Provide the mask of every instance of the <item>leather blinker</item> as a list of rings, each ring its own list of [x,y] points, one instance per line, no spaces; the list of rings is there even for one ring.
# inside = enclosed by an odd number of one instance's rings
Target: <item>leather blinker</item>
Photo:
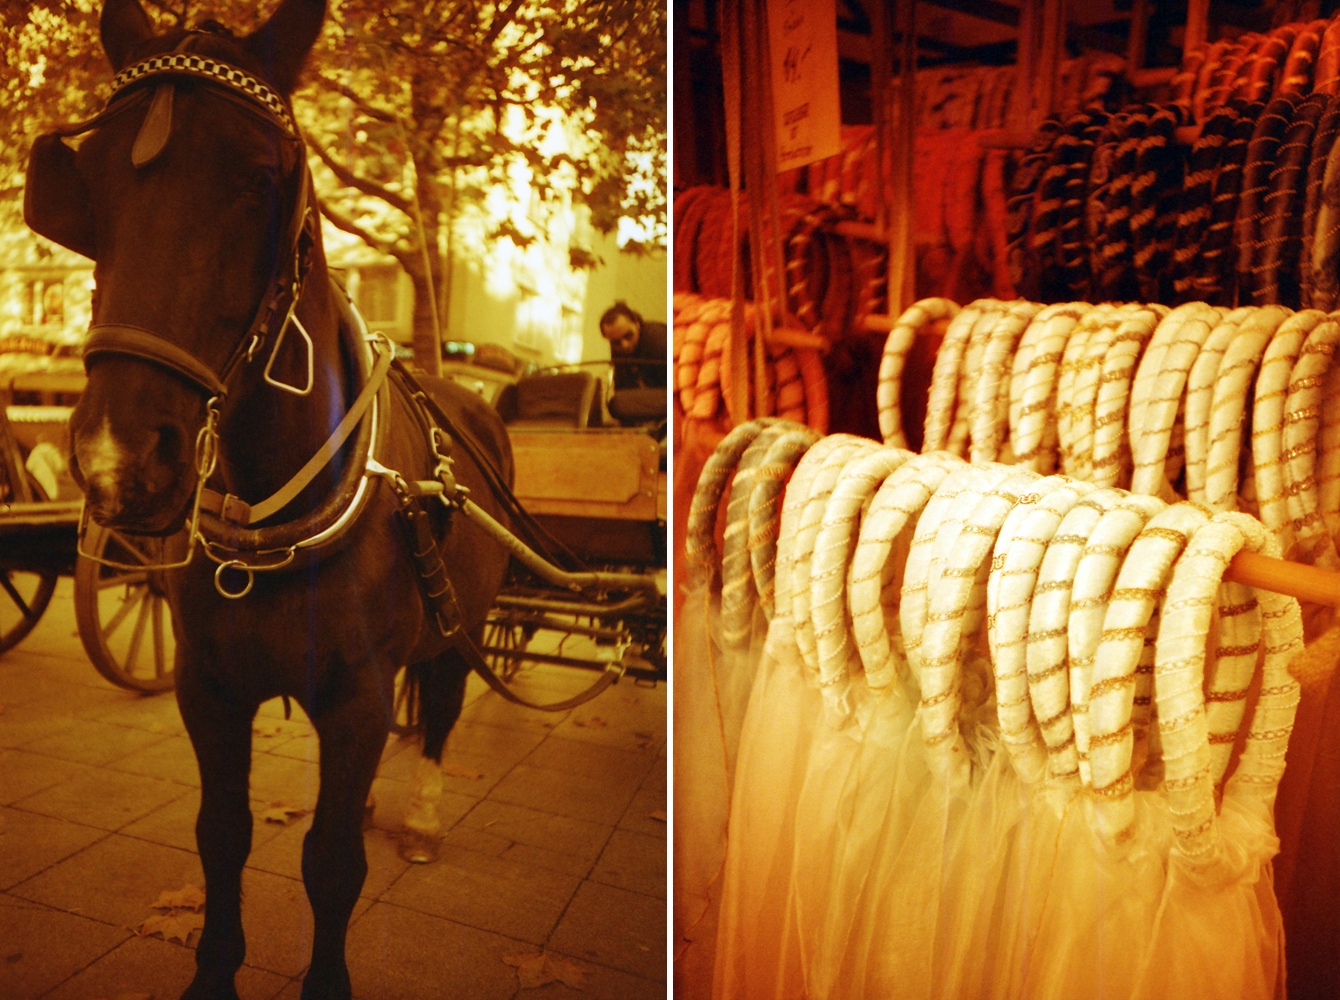
[[[94,225],[89,195],[77,169],[75,151],[63,142],[61,133],[52,132],[41,136],[34,141],[27,166],[24,196],[24,219],[32,230],[60,245],[91,259],[95,257],[96,246]]]

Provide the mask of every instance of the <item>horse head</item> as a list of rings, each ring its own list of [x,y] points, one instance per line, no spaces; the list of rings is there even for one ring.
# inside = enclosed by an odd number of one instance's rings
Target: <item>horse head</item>
[[[241,391],[233,375],[275,336],[302,280],[292,281],[300,232],[316,230],[304,152],[287,100],[325,15],[325,0],[283,0],[269,21],[250,35],[235,36],[215,24],[158,34],[137,0],[107,0],[101,16],[101,42],[117,76],[106,110],[89,122],[36,140],[30,160],[24,210],[32,229],[94,259],[96,288],[85,358],[88,383],[71,418],[72,474],[84,490],[90,515],[101,524],[149,534],[175,533],[189,516],[200,472],[207,472],[217,439],[209,440],[217,413]],[[61,139],[87,131],[76,152]]]

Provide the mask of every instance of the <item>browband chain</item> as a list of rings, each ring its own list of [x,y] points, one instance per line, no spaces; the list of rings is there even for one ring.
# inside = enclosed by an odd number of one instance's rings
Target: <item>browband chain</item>
[[[109,101],[126,87],[149,76],[182,73],[198,76],[221,83],[250,98],[270,113],[290,136],[298,137],[298,133],[292,117],[282,98],[274,91],[251,75],[236,67],[202,56],[188,52],[175,52],[149,58],[126,68],[116,75],[112,81]]]

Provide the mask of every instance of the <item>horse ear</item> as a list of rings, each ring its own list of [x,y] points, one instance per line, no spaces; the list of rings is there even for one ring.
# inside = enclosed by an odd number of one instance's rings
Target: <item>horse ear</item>
[[[100,19],[100,33],[103,46],[115,72],[118,72],[128,64],[137,45],[154,34],[153,24],[137,0],[106,0]]]
[[[90,259],[94,259],[96,249],[94,225],[89,196],[77,169],[75,152],[63,142],[58,133],[50,133],[35,139],[28,163],[24,194],[24,218],[29,227],[35,232]]]
[[[244,47],[262,65],[267,81],[281,93],[287,95],[295,88],[304,60],[320,32],[326,12],[326,0],[283,0],[267,23],[245,38]]]

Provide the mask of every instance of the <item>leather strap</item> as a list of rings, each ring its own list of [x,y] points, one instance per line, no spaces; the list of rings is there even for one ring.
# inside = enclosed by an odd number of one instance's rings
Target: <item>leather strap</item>
[[[117,354],[151,362],[175,372],[203,390],[210,397],[223,397],[226,388],[215,373],[182,348],[147,330],[133,326],[117,324],[99,324],[90,327],[83,353],[86,371],[95,357],[104,354]]]
[[[344,416],[321,447],[283,487],[267,499],[250,505],[231,495],[225,495],[207,488],[202,492],[201,509],[240,525],[246,525],[264,520],[281,510],[309,485],[320,470],[326,466],[343,445],[368,409],[387,376],[393,351],[389,349],[380,354],[368,380]]]
[[[150,107],[134,142],[131,153],[132,163],[137,169],[145,166],[158,157],[166,146],[172,127],[172,114],[175,83],[161,83],[156,86]]]
[[[591,700],[616,683],[621,675],[618,671],[607,669],[594,684],[581,693],[563,701],[544,704],[535,703],[523,698],[507,687],[488,666],[474,642],[462,632],[455,647],[475,672],[484,680],[489,687],[510,702],[532,709],[550,712],[566,711]]]

